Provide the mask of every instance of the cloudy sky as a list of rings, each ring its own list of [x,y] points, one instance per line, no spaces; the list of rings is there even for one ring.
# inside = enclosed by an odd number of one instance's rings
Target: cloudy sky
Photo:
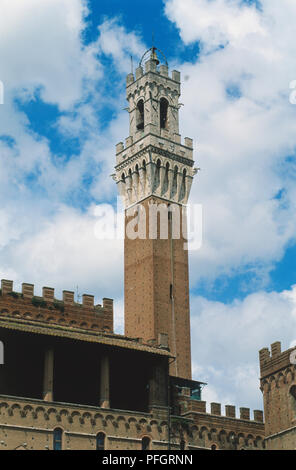
[[[151,46],[151,37],[154,30],[156,45],[165,52],[171,68],[177,68],[182,74],[181,134],[194,138],[196,163],[201,169],[192,188],[191,202],[203,204],[203,242],[201,250],[190,253],[191,306],[194,378],[209,383],[204,390],[204,400],[262,409],[261,394],[258,388],[258,350],[280,339],[285,349],[296,343],[296,206],[296,107],[292,102],[290,83],[296,79],[295,0],[163,0],[88,0],[1,0],[0,29],[0,79],[4,85],[4,104],[0,104],[0,278],[15,280],[15,290],[20,290],[22,282],[35,283],[37,296],[44,285],[55,287],[57,297],[66,289],[95,294],[97,303],[105,296],[115,298],[117,332],[123,332],[123,246],[121,241],[100,241],[95,237],[96,209],[98,205],[116,203],[116,188],[110,176],[115,162],[115,144],[128,136],[128,116],[125,110],[125,76],[130,70],[130,55],[136,64],[145,50]]]

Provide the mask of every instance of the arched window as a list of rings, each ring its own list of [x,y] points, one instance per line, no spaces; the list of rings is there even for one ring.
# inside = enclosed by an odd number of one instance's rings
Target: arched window
[[[137,105],[136,118],[136,123],[137,130],[143,130],[144,128],[144,101],[142,100],[140,100]]]
[[[143,437],[142,440],[142,450],[149,450],[150,448],[150,438],[148,437]]]
[[[63,430],[60,428],[55,428],[53,434],[53,450],[62,450],[62,444]]]
[[[168,106],[169,106],[168,102],[165,98],[161,98],[160,101],[160,128],[163,129],[168,129]]]
[[[96,439],[96,449],[99,450],[104,450],[105,448],[105,434],[100,432],[100,433],[97,434]]]
[[[186,175],[187,173],[185,168],[183,171],[183,175],[181,189],[180,200],[184,199],[186,191]]]
[[[217,450],[217,448],[216,444],[212,444],[214,445],[211,445],[211,450],[214,450],[212,451]]]

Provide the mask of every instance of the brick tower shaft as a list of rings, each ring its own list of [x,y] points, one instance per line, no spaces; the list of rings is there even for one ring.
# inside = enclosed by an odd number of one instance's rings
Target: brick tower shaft
[[[159,342],[159,336],[163,333],[167,334],[170,351],[178,358],[170,364],[170,374],[178,377],[191,378],[190,327],[189,300],[188,265],[188,251],[183,248],[185,240],[183,238],[177,239],[172,239],[171,218],[168,222],[168,238],[160,239],[158,230],[157,239],[139,239],[132,240],[127,237],[125,239],[125,266],[124,270],[125,282],[125,335],[142,338],[146,341],[155,339]],[[164,201],[152,196],[143,201],[143,205],[146,210],[147,224],[148,228],[149,204],[164,205]],[[126,216],[126,225],[130,219]]]

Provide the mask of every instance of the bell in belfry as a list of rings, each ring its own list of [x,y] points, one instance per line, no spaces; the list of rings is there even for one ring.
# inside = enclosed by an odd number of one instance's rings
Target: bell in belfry
[[[152,50],[150,59],[156,62],[156,63],[158,66],[160,62],[157,56],[156,49],[157,48],[153,47]]]

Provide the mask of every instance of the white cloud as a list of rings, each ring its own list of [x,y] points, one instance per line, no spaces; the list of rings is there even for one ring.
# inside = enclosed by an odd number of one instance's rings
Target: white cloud
[[[57,296],[61,296],[62,289],[76,290],[77,285],[81,294],[86,293],[94,294],[98,300],[107,297],[119,299],[122,297],[123,281],[123,243],[119,240],[98,240],[95,235],[95,226],[97,219],[94,211],[95,207],[91,207],[87,213],[61,206],[55,216],[47,221],[41,218],[39,229],[33,233],[25,234],[18,240],[9,244],[1,253],[1,273],[2,279],[6,272],[13,271],[16,285],[18,291],[22,282],[31,282],[35,284],[40,295],[42,286],[49,285],[56,288]],[[121,327],[120,317],[119,312],[118,327]]]
[[[291,19],[296,17],[296,3],[290,1],[262,0],[260,11],[236,1],[210,0],[167,0],[166,5],[167,15],[176,25],[185,44],[202,41],[201,53],[195,63],[178,64],[184,76],[182,101],[185,105],[181,112],[181,133],[194,138],[196,150],[195,158],[201,170],[193,186],[191,202],[202,202],[204,217],[203,245],[200,251],[191,253],[191,284],[197,287],[201,278],[214,281],[221,274],[235,275],[248,269],[253,271],[253,282],[268,282],[268,273],[284,253],[287,243],[295,241],[295,163],[286,161],[286,157],[295,154],[296,142],[295,126],[296,108],[289,103],[289,82],[295,78],[296,62],[296,46]],[[296,333],[296,286],[290,290],[279,293],[258,292],[228,305],[209,301],[201,297],[193,297],[191,304],[193,357],[195,378],[209,383],[204,392],[204,399],[262,409],[259,379],[258,350],[277,340],[282,340],[284,349],[295,343]],[[227,90],[236,91],[232,96]],[[281,191],[281,198],[275,197]]]
[[[77,284],[81,293],[85,292],[94,293],[99,302],[103,296],[115,298],[119,312],[116,321],[117,329],[122,330],[122,291],[123,287],[122,242],[99,242],[94,236],[95,219],[91,206],[84,212],[66,206],[65,201],[77,205],[83,197],[88,196],[101,200],[111,199],[116,193],[116,186],[110,177],[115,159],[115,144],[127,134],[128,122],[123,120],[124,88],[119,88],[108,70],[101,63],[102,54],[109,54],[114,62],[114,71],[120,75],[124,72],[124,63],[129,64],[129,53],[137,54],[141,47],[141,43],[136,34],[128,32],[114,20],[101,25],[95,41],[85,46],[81,40],[86,24],[87,9],[85,0],[28,0],[24,2],[3,0],[1,6],[0,29],[0,48],[1,78],[5,86],[5,104],[0,106],[0,136],[10,136],[0,141],[0,212],[1,216],[0,237],[0,277],[13,279],[18,291],[22,282],[33,282],[39,295],[43,285],[51,285],[56,288],[56,295],[61,296],[62,289],[76,289]],[[43,103],[55,104],[62,113],[54,126],[66,139],[79,138],[81,148],[79,155],[55,155],[51,150],[47,139],[33,132],[28,118],[15,104],[16,97],[25,104],[35,99],[38,89]],[[114,108],[114,114],[107,128],[101,129],[105,104]],[[85,191],[84,179],[91,181]],[[114,90],[106,92],[106,86],[112,87],[113,82]]]
[[[188,0],[184,2],[177,0],[168,0],[166,3],[166,13],[170,20],[176,23],[180,31],[181,38],[185,44],[198,40],[202,41],[204,47],[208,50],[229,42],[237,42],[243,40],[253,34],[265,34],[265,29],[261,26],[259,17],[254,6],[243,6],[241,1],[237,0],[216,0],[212,1],[204,0]]]
[[[296,341],[296,285],[287,291],[266,293],[262,291],[248,296],[242,301],[234,300],[229,306],[219,302],[209,301],[201,297],[193,297],[191,302],[192,322],[193,373],[197,380],[208,382],[210,386],[204,389],[204,399],[211,401],[217,401],[226,404],[236,404],[240,406],[249,406],[255,409],[262,408],[261,392],[259,390],[259,364],[258,351],[264,347],[269,347],[272,342],[282,340],[283,351]]]
[[[24,87],[31,90],[38,86],[42,86],[42,97],[45,101],[58,104],[62,108],[66,108],[81,97],[83,76],[86,74],[85,67],[92,72],[92,78],[99,73],[100,68],[94,57],[90,57],[89,50],[81,45],[81,33],[85,25],[84,18],[87,12],[86,1],[82,0],[28,0],[20,2],[16,0],[2,0],[1,5],[0,30],[0,55],[2,79],[6,90],[17,90]]]
[[[55,200],[63,197],[82,185],[83,179],[90,176],[97,180],[97,175],[89,175],[90,168],[99,173],[102,169],[106,177],[112,172],[116,139],[120,139],[127,133],[121,123],[122,109],[125,103],[123,87],[119,89],[109,69],[104,68],[101,62],[102,54],[110,54],[114,64],[114,71],[120,74],[124,72],[124,65],[129,64],[131,53],[136,55],[144,47],[136,34],[127,32],[115,19],[106,21],[99,27],[97,39],[87,45],[83,44],[82,37],[86,24],[86,16],[88,12],[86,0],[27,0],[23,3],[16,0],[4,0],[1,7],[0,28],[0,48],[1,78],[5,89],[5,104],[0,106],[0,135],[9,136],[15,140],[13,149],[0,141],[0,178],[5,186],[1,186],[0,192],[6,193],[6,187],[11,187],[11,183],[16,184],[18,189],[23,187],[26,176],[37,176],[38,184]],[[15,104],[15,98],[24,103],[36,100],[37,95],[44,103],[56,105],[62,113],[54,126],[66,139],[75,138],[80,141],[81,151],[78,156],[61,155],[57,156],[50,150],[48,140],[32,131],[28,118]],[[113,106],[114,111],[109,129],[101,129],[105,108]],[[98,184],[94,183],[93,193],[98,194]],[[105,193],[111,194],[109,183]],[[100,162],[104,162],[102,168],[97,167]],[[120,126],[116,123],[119,116]]]
[[[102,52],[107,55],[111,56],[116,63],[117,70],[128,74],[131,70],[131,64],[129,59],[131,55],[137,59],[142,55],[145,48],[143,44],[134,32],[127,33],[124,27],[118,24],[115,18],[105,21],[99,28],[100,35],[99,44]]]

